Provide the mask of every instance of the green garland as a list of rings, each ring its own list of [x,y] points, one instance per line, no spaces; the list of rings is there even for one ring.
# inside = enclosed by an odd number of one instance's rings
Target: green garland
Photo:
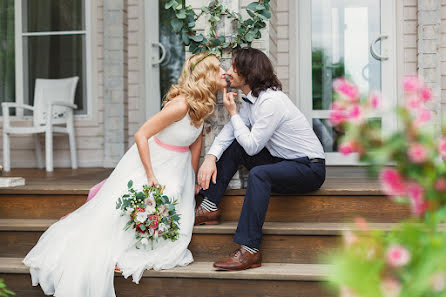
[[[223,50],[228,47],[235,48],[239,47],[244,44],[250,46],[253,40],[261,38],[261,29],[266,27],[266,21],[271,18],[270,5],[270,0],[260,0],[249,4],[246,9],[250,18],[244,20],[239,13],[230,11],[227,7],[218,0],[210,1],[209,5],[201,7],[201,12],[197,15],[191,6],[186,6],[186,0],[167,0],[165,4],[164,8],[173,10],[175,16],[170,20],[173,31],[181,36],[182,41],[185,46],[189,46],[189,51],[195,54],[200,52],[209,51],[221,55]],[[217,36],[217,22],[221,20],[221,15],[225,15],[237,23],[237,34],[228,40],[223,36]],[[195,29],[196,21],[206,13],[210,14],[209,23],[210,25],[209,36],[205,37],[202,33],[198,34]]]

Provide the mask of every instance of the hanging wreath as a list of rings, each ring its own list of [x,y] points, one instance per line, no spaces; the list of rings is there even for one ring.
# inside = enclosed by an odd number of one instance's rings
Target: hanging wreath
[[[250,3],[246,9],[250,18],[244,20],[240,13],[230,11],[229,8],[218,0],[210,1],[208,6],[203,6],[200,13],[196,14],[191,5],[186,6],[186,0],[167,0],[164,7],[173,10],[174,16],[170,21],[174,32],[180,35],[182,41],[185,46],[189,46],[189,51],[195,54],[200,52],[209,51],[221,55],[223,50],[228,47],[235,48],[239,47],[244,44],[250,46],[252,41],[261,38],[261,29],[266,27],[266,21],[271,18],[270,5],[270,0],[259,1]],[[237,23],[237,33],[228,40],[225,36],[217,36],[217,24],[220,20],[223,14]],[[195,27],[197,20],[205,14],[210,14],[209,22],[210,26],[209,35],[207,37],[202,34],[197,34]]]

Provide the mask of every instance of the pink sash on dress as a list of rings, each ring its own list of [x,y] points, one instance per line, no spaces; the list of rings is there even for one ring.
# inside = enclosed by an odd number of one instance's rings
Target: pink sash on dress
[[[189,147],[187,146],[179,146],[168,144],[163,142],[158,138],[155,136],[153,136],[154,141],[159,145],[164,148],[168,150],[174,151],[177,152],[185,152],[189,151]]]

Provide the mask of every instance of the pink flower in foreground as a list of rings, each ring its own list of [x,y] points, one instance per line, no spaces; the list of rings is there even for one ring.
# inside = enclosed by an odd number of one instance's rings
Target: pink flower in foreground
[[[365,219],[361,217],[356,217],[354,220],[355,223],[358,228],[362,231],[368,231],[369,229],[367,223]]]
[[[343,155],[348,155],[352,153],[357,151],[357,146],[355,142],[351,141],[349,141],[341,143],[338,149]]]
[[[395,279],[391,278],[387,278],[382,281],[382,282],[380,286],[381,291],[384,297],[399,297],[402,289],[402,287],[399,281]]]
[[[359,91],[357,87],[353,84],[344,78],[337,78],[333,83],[333,87],[336,92],[342,97],[344,98],[350,102],[358,102],[359,100]]]
[[[393,196],[402,196],[406,195],[407,191],[406,184],[401,176],[398,171],[392,168],[386,168],[381,171],[380,175],[380,179],[383,190],[384,191],[386,195]]]
[[[441,138],[438,145],[438,149],[440,154],[443,159],[446,159],[446,138],[445,136]]]
[[[414,92],[418,92],[418,90],[422,84],[422,82],[419,78],[418,76],[414,75],[407,75],[409,76],[405,76],[403,81],[403,85],[405,92],[410,93]]]
[[[425,84],[420,91],[420,97],[423,102],[425,102],[429,101],[432,97],[432,90],[428,87]]]
[[[423,103],[418,95],[411,95],[406,97],[406,108],[412,111],[416,111],[421,108],[422,108],[423,104]]]
[[[431,287],[434,292],[439,292],[443,291],[446,287],[446,277],[445,273],[441,272],[437,272],[431,276],[429,280],[430,282]]]
[[[440,178],[436,180],[435,185],[435,190],[440,191],[438,192],[442,192],[446,190],[446,178]]]
[[[350,107],[349,107],[346,112],[347,112],[347,120],[355,124],[359,124],[363,123],[365,119],[364,112],[363,108],[359,105],[354,105]]]
[[[349,247],[358,242],[359,240],[359,239],[351,230],[347,230],[343,232],[343,236],[344,242],[347,247]]]
[[[330,121],[332,125],[336,126],[345,122],[346,118],[346,114],[344,110],[344,106],[340,103],[336,101],[331,105],[330,117],[329,120]]]
[[[410,252],[404,247],[400,245],[396,244],[395,244],[388,247],[386,255],[387,263],[393,267],[399,267],[404,266],[410,262],[411,256]]]
[[[414,163],[422,163],[426,161],[428,156],[428,154],[427,150],[423,145],[418,143],[415,143],[410,145],[408,152],[409,159]]]
[[[378,92],[374,92],[370,94],[369,98],[369,102],[370,106],[374,109],[376,109],[380,107],[382,103],[382,97],[380,93]]]
[[[419,110],[417,114],[414,122],[415,126],[419,127],[426,123],[430,121],[432,117],[432,113],[429,109],[423,108],[420,110]]]
[[[417,216],[422,216],[427,209],[428,205],[427,201],[425,201],[425,197],[424,188],[418,184],[414,182],[408,184],[407,190],[410,201],[412,212]]]

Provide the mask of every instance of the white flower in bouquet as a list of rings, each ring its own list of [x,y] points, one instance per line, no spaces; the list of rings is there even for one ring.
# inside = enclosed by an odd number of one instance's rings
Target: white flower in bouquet
[[[144,223],[147,219],[148,215],[147,212],[143,211],[145,212],[138,212],[136,216],[136,221],[138,221],[142,223]]]
[[[166,232],[168,229],[167,225],[163,223],[160,223],[158,227],[159,232]]]
[[[151,192],[150,195],[144,200],[144,204],[145,203],[147,207],[151,207],[155,208],[156,207],[156,203],[155,199],[152,194]]]
[[[142,245],[146,245],[145,246],[149,244],[149,240],[146,238],[142,238],[140,242],[141,242]]]
[[[156,209],[156,207],[154,206],[146,206],[145,211],[147,214],[147,215],[151,215],[155,213]]]
[[[161,216],[166,217],[169,215],[169,209],[167,204],[163,204],[165,205],[161,205],[159,208],[159,212]]]
[[[151,228],[147,229],[149,230],[149,235],[152,236],[154,235],[155,231],[155,230]]]
[[[127,215],[131,215],[133,213],[134,209],[135,208],[130,207],[126,209],[125,214]]]
[[[155,240],[158,239],[159,233],[157,229],[156,231],[155,231],[153,236]]]

